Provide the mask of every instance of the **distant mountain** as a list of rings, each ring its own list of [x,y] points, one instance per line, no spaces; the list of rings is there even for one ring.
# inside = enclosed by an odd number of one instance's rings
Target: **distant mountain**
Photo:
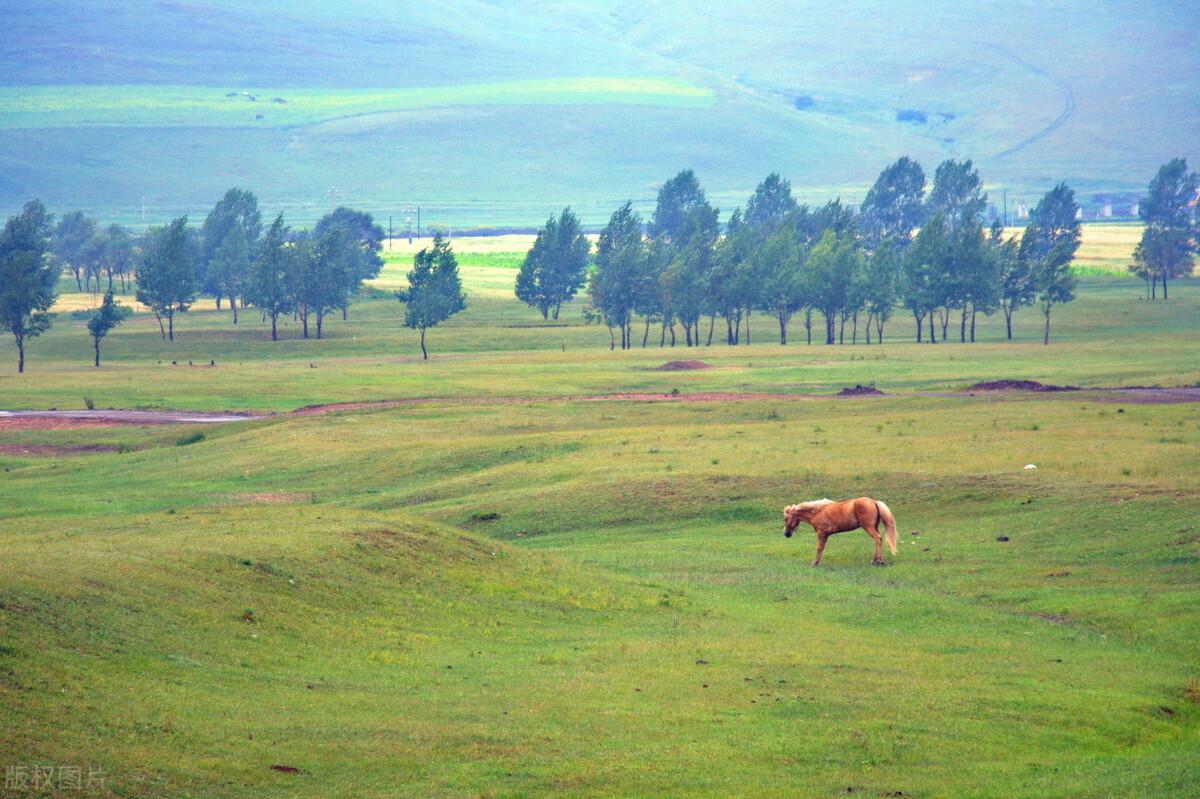
[[[723,3],[701,11],[688,2],[576,2],[448,0],[435,4],[361,0],[290,2],[17,2],[0,1],[0,208],[8,212],[33,195],[60,209],[82,208],[107,219],[155,222],[181,212],[201,213],[231,184],[255,189],[267,210],[283,209],[295,222],[309,221],[336,203],[352,203],[384,217],[420,203],[424,221],[463,225],[532,225],[568,202],[593,224],[625,197],[647,205],[661,181],[691,166],[724,210],[740,204],[765,173],[780,170],[804,197],[859,199],[880,168],[904,153],[922,160],[929,174],[943,157],[974,157],[996,200],[1005,188],[1014,204],[1065,178],[1085,195],[1139,190],[1164,160],[1181,154],[1200,160],[1200,4],[1125,0],[1034,2],[802,2]]]

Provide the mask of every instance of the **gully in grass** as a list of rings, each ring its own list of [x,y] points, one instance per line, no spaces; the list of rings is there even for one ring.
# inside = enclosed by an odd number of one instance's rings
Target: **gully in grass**
[[[784,536],[790,538],[799,524],[805,522],[812,526],[817,536],[816,550],[812,566],[819,565],[826,542],[830,535],[862,528],[873,538],[875,546],[873,565],[884,565],[880,544],[885,540],[893,556],[897,553],[896,541],[897,535],[895,518],[884,502],[865,497],[840,501],[819,499],[786,506],[784,510],[785,519]],[[882,537],[878,530],[881,522],[886,531]]]

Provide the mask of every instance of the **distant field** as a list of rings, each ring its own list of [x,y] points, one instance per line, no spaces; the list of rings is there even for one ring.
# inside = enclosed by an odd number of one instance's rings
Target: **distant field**
[[[585,104],[611,103],[705,108],[713,103],[713,92],[675,79],[586,77],[395,89],[311,90],[229,87],[124,85],[120,86],[64,85],[52,86],[0,86],[0,129],[107,126],[134,127],[283,127],[311,124],[325,120],[394,111],[464,106]]]

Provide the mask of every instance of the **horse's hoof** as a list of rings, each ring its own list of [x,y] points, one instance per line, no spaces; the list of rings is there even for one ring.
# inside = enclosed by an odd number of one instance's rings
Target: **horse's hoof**
[[[872,561],[872,565],[878,566],[882,566],[886,565],[884,561],[880,559],[881,560],[874,560]]]
[[[820,561],[813,561],[811,564],[812,567],[816,567],[819,566]]]

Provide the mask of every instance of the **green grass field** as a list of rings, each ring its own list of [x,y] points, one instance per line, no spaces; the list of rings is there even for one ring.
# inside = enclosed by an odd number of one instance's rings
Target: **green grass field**
[[[627,796],[1186,797],[1200,784],[1200,527],[1200,420],[1196,404],[1145,404],[1095,393],[967,396],[961,390],[980,379],[1027,378],[1092,387],[1131,384],[1191,385],[1200,380],[1200,284],[1181,281],[1168,304],[1145,302],[1130,278],[1084,277],[1077,302],[1056,311],[1053,344],[1041,346],[1036,311],[1017,316],[1018,341],[1004,342],[999,319],[985,321],[980,344],[915,345],[903,315],[888,324],[885,346],[777,345],[770,319],[756,320],[751,346],[609,352],[606,330],[582,325],[576,306],[551,325],[510,298],[516,254],[463,254],[469,310],[430,335],[431,361],[423,363],[394,299],[368,299],[327,325],[328,339],[271,341],[253,312],[236,329],[207,303],[179,321],[180,340],[164,345],[152,319],[140,314],[110,336],[103,369],[91,369],[84,323],[65,314],[29,351],[28,373],[16,376],[11,344],[0,345],[0,408],[140,407],[285,411],[316,403],[428,397],[435,401],[202,426],[0,429],[0,762],[104,772],[90,790],[12,790],[11,795],[162,797]],[[820,569],[811,569],[812,535],[782,538],[780,507],[803,498],[868,495],[886,499],[900,520],[901,550],[886,569],[870,567],[870,541],[861,531],[832,538]],[[569,400],[570,396],[670,391],[785,393],[772,400],[658,402]],[[854,383],[875,383],[888,397],[821,398]],[[714,369],[654,372],[666,359],[701,358]],[[389,290],[403,278],[399,252],[379,280]]]

